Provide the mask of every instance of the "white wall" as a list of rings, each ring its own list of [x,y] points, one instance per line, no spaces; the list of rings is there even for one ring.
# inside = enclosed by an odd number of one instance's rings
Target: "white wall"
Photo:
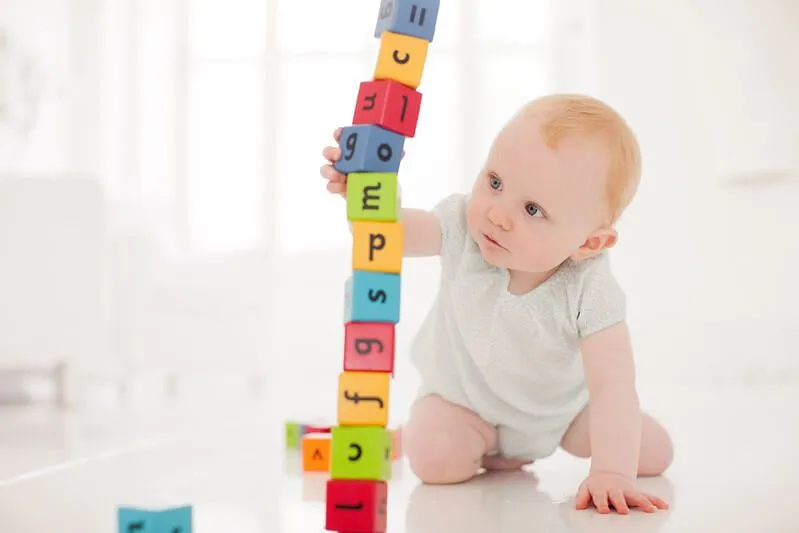
[[[795,145],[799,135],[799,36],[795,30],[799,5],[790,1],[739,2],[678,0],[654,3],[631,0],[598,0],[597,49],[598,94],[620,108],[641,136],[645,171],[640,195],[624,220],[616,265],[625,278],[640,333],[641,368],[649,375],[672,375],[684,380],[696,376],[778,376],[789,370],[798,377],[799,370],[788,335],[799,319],[794,300],[799,291],[799,283],[791,266],[799,257],[799,223],[793,213],[799,196],[799,161]],[[753,177],[748,184],[739,183],[742,177]],[[790,176],[787,180],[768,178]]]

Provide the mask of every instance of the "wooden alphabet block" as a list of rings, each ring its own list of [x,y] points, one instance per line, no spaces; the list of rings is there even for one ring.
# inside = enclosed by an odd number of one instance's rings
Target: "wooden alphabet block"
[[[335,162],[334,167],[340,172],[346,174],[354,172],[366,172],[397,173],[400,166],[405,137],[376,125],[370,124],[359,124],[342,128],[339,144],[342,153],[340,158]]]
[[[422,97],[421,93],[396,81],[388,79],[389,80],[366,81],[360,83],[353,120],[353,124],[374,124],[409,138],[414,137],[420,112]]]
[[[118,520],[118,533],[192,533],[192,507],[188,506],[160,509],[150,509],[122,506],[118,508],[117,516]]]
[[[400,209],[398,191],[398,178],[396,173],[365,173],[358,172],[347,175],[347,216],[349,221],[371,221],[396,222],[400,215]]]
[[[302,427],[299,423],[291,421],[285,421],[285,437],[286,447],[290,449],[296,448],[299,444],[302,433]]]
[[[331,467],[330,474],[332,479],[348,479],[382,481],[388,481],[391,476],[391,435],[387,429],[380,427],[339,427],[333,428],[332,438]]]
[[[352,270],[357,270],[392,273],[397,274],[401,273],[403,252],[403,227],[401,222],[368,222],[358,221],[352,223],[353,244],[352,249]]]
[[[395,324],[399,323],[401,312],[401,276],[397,274],[378,272],[359,271],[355,270],[348,279],[345,289],[345,311],[344,322],[385,322]]]
[[[357,533],[385,533],[387,525],[387,483],[379,481],[349,480],[329,479],[326,485],[326,531]]]
[[[420,38],[429,42],[433,41],[437,22],[440,0],[382,0],[380,6],[374,35],[377,39],[383,32],[388,31]]]
[[[379,323],[351,322],[345,325],[344,371],[382,372],[392,374],[394,369],[395,337],[395,325],[390,323]]]
[[[423,39],[386,31],[381,34],[381,43],[378,53],[377,62],[373,76],[373,80],[393,80],[408,87],[415,89],[421,84],[429,42]]]
[[[379,372],[357,372],[343,371],[339,377],[338,406],[338,422],[340,426],[377,426],[386,427],[388,422],[390,382],[390,374]]]
[[[330,468],[331,434],[319,433],[307,434],[302,439],[302,463],[303,471],[308,472],[328,472]]]

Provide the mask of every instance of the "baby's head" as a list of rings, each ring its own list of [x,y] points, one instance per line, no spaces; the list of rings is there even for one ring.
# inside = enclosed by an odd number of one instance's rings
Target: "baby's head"
[[[640,153],[636,138],[622,117],[609,106],[591,97],[579,95],[553,95],[534,100],[521,108],[503,128],[494,140],[482,169],[474,184],[468,207],[468,228],[487,261],[497,266],[519,271],[543,273],[555,268],[568,258],[578,261],[594,256],[615,244],[617,237],[614,225],[622,211],[632,201],[641,173]]]

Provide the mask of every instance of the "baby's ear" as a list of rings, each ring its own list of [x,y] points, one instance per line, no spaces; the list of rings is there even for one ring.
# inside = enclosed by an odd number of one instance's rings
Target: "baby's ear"
[[[611,227],[597,229],[590,235],[580,247],[571,257],[573,261],[577,262],[594,257],[606,249],[612,248],[617,243],[618,237],[617,231]]]

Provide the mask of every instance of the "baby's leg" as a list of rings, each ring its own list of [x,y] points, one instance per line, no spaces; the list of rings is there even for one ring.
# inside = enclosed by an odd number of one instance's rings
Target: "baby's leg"
[[[646,413],[642,413],[642,422],[641,445],[638,474],[640,476],[656,476],[662,474],[670,465],[673,459],[673,446],[670,436],[663,426]],[[575,456],[587,458],[591,456],[589,417],[590,417],[590,406],[587,406],[574,420],[561,441],[563,449]]]
[[[413,472],[422,482],[430,484],[447,484],[463,482],[475,476],[480,469],[483,456],[496,446],[497,435],[495,428],[483,420],[475,413],[465,408],[447,401],[436,395],[430,395],[421,399],[413,406],[408,423],[403,426],[403,446]]]

